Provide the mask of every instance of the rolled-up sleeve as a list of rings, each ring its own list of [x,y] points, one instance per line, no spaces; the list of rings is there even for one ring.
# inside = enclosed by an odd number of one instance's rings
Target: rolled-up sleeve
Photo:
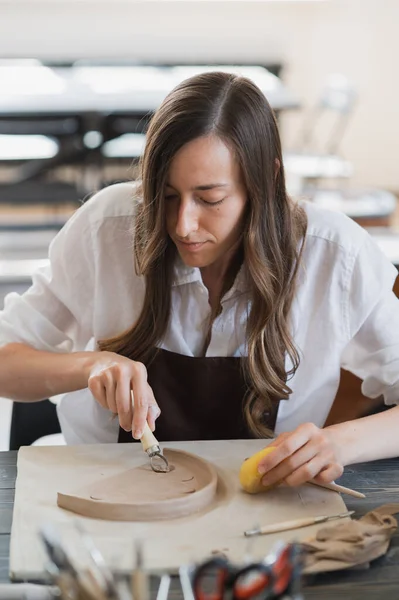
[[[23,294],[11,293],[5,298],[4,310],[0,312],[0,347],[12,342],[21,342],[41,350],[64,352],[81,350],[85,348],[92,336],[92,317],[95,262],[92,241],[92,227],[90,221],[90,205],[94,198],[76,212],[54,239],[49,247],[49,265],[40,269],[33,274],[31,287]]]
[[[348,284],[343,313],[348,334],[349,342],[342,355],[342,367],[350,371],[362,379],[362,393],[366,396],[373,398],[383,395],[386,405],[399,404],[399,302],[392,290],[393,285],[398,274],[396,269],[380,250],[370,236],[366,235],[363,243],[356,257]]]

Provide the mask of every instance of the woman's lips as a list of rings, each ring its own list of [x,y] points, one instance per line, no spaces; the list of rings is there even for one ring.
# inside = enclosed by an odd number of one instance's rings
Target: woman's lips
[[[178,241],[177,244],[179,246],[186,251],[190,252],[194,252],[198,251],[204,246],[206,242],[189,242],[191,243],[182,242]]]

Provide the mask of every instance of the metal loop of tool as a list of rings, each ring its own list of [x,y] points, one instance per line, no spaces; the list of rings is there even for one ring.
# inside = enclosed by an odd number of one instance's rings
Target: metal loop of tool
[[[170,471],[169,463],[165,456],[163,455],[159,446],[152,446],[146,450],[150,460],[151,467],[154,472],[161,473],[166,473]]]

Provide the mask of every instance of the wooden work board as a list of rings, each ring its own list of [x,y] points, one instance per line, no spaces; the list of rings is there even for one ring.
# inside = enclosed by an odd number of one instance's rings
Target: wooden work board
[[[57,506],[57,492],[70,492],[98,479],[100,472],[109,476],[130,470],[148,460],[139,444],[113,444],[45,447],[23,447],[18,454],[18,469],[10,549],[10,577],[15,580],[45,580],[46,555],[38,535],[39,527],[45,523],[53,524],[74,559],[82,566],[89,563],[74,525],[76,519],[80,520],[103,554],[110,567],[117,572],[129,572],[134,564],[134,541],[143,540],[145,568],[154,573],[165,571],[175,572],[181,564],[202,560],[220,551],[238,564],[249,551],[253,559],[264,557],[275,545],[278,540],[300,540],[311,536],[320,525],[272,535],[245,538],[243,532],[256,526],[303,517],[341,513],[346,510],[343,500],[336,492],[308,485],[297,488],[280,487],[259,495],[249,495],[240,489],[238,474],[242,461],[265,446],[265,440],[215,441],[164,443],[162,447],[178,449],[193,453],[211,462],[216,468],[218,475],[218,489],[215,499],[208,508],[199,513],[185,517],[151,522],[121,522],[100,520],[80,517]]]

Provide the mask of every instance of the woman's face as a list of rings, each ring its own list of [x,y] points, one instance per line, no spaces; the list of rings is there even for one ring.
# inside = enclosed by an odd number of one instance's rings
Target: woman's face
[[[168,234],[174,242],[183,261],[187,265],[202,268],[218,263],[222,266],[234,253],[242,231],[244,214],[247,201],[247,196],[239,166],[232,152],[219,138],[210,135],[193,140],[181,148],[172,161],[165,191],[166,218]]]

